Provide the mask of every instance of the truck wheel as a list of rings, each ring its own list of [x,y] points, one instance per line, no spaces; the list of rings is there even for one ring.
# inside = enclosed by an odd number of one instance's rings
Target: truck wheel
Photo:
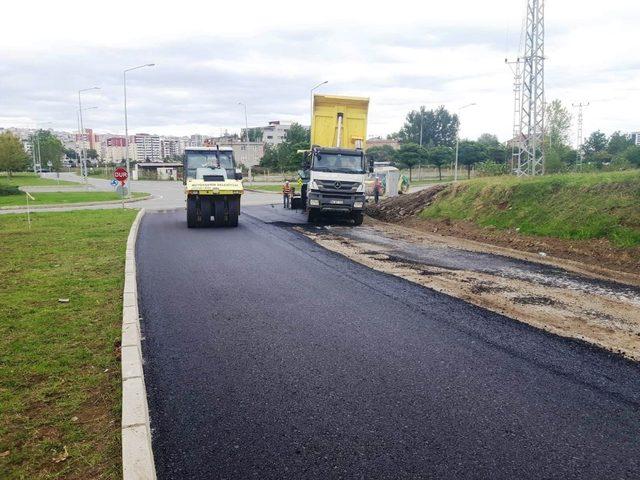
[[[211,222],[212,210],[211,199],[207,197],[201,197],[200,202],[201,222],[201,226],[206,227],[211,227]]]
[[[196,197],[187,197],[187,222],[188,228],[195,228],[197,225],[197,212]]]
[[[234,196],[229,199],[228,206],[228,217],[227,226],[232,227],[238,227],[238,219],[240,212],[240,196]]]
[[[215,198],[215,200],[212,200],[213,205],[214,227],[220,227],[224,226],[225,220],[225,203],[223,198]]]
[[[359,226],[362,225],[364,217],[363,213],[361,212],[357,212],[352,214],[352,218],[355,226]]]

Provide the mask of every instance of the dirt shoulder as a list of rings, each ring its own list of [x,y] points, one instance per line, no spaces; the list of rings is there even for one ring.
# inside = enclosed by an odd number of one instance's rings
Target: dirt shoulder
[[[597,269],[569,260],[561,260],[479,243],[474,241],[439,235],[368,219],[365,226],[355,229],[329,227],[321,230],[298,229],[319,245],[369,267],[407,280],[449,295],[561,336],[579,339],[636,360],[640,359],[640,276],[631,274],[618,274],[602,268]],[[458,265],[456,258],[463,259]],[[613,281],[626,283],[629,287]]]
[[[631,274],[627,282],[640,272],[640,247],[626,248],[617,247],[606,239],[574,240],[558,238],[522,235],[516,229],[502,230],[494,228],[484,228],[467,221],[433,220],[419,217],[418,213],[431,203],[447,185],[439,185],[413,195],[386,200],[381,205],[368,208],[367,213],[371,218],[387,224],[401,226],[430,236],[431,241],[434,235],[441,237],[447,242],[457,243],[461,240],[476,242],[475,249],[481,244],[506,248],[501,254],[518,255],[518,253],[531,254],[540,257],[555,257],[555,263],[560,263],[564,266],[574,264],[583,270],[604,275],[615,280],[620,278],[619,272]]]

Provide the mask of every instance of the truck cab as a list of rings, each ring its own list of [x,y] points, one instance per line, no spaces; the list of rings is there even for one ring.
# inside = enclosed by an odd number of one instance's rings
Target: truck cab
[[[357,225],[362,224],[365,199],[365,180],[369,171],[369,166],[363,151],[348,149],[313,147],[309,159],[308,178],[306,195],[309,212],[310,221],[315,221],[319,215],[327,213],[342,214],[351,217]]]
[[[365,180],[372,169],[364,153],[369,98],[347,97],[331,95],[314,95],[313,114],[311,129],[312,148],[306,152],[303,170],[299,174],[303,181],[301,196],[308,213],[309,222],[316,222],[320,216],[328,214],[338,214],[351,218],[357,226],[362,223],[365,203]]]

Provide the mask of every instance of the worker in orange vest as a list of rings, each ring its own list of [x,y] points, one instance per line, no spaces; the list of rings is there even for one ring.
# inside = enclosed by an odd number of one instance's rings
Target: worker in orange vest
[[[286,181],[283,186],[282,188],[283,198],[284,208],[290,208],[290,202],[292,190],[291,189],[290,182]]]

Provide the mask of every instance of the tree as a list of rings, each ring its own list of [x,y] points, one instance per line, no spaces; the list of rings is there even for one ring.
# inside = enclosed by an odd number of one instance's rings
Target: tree
[[[435,110],[431,110],[427,111],[423,105],[418,111],[412,111],[407,114],[405,124],[396,136],[401,143],[409,143],[420,144],[420,132],[422,131],[422,145],[437,146],[447,146],[451,147],[455,145],[459,126],[459,120],[457,115],[450,113],[442,106]]]
[[[608,143],[606,135],[599,130],[590,135],[584,143],[584,150],[586,155],[595,154],[595,153],[604,151],[607,149]]]
[[[253,127],[248,129],[248,141],[251,142],[260,142],[262,141],[263,133],[263,129],[259,127]],[[243,140],[245,137],[246,133],[245,129],[243,129],[242,136]]]
[[[309,148],[310,138],[310,134],[309,130],[298,123],[294,122],[286,132],[285,137],[285,143],[293,144],[306,143],[306,147],[304,148]]]
[[[412,178],[412,171],[413,167],[426,161],[428,159],[425,149],[417,144],[411,143],[401,145],[399,150],[395,152],[395,156],[398,162],[403,166],[409,169],[409,173],[410,181]]]
[[[454,152],[452,148],[443,146],[430,147],[432,148],[427,149],[427,160],[430,165],[435,166],[438,170],[438,174],[440,182],[442,179],[442,166],[452,162],[454,158]]]
[[[569,145],[569,140],[572,116],[567,108],[563,106],[562,102],[557,99],[547,105],[546,112],[546,139],[548,148],[552,149]],[[558,156],[559,159],[559,151]]]
[[[28,156],[23,147],[22,143],[19,138],[9,132],[4,133],[0,134],[0,171],[6,171],[9,177],[11,176],[12,172],[25,170],[28,166]]]
[[[496,135],[491,134],[487,133],[483,133],[478,139],[477,142],[482,145],[489,147],[493,147],[501,145]]]
[[[395,149],[389,145],[384,145],[380,146],[376,146],[368,148],[366,152],[367,157],[375,162],[392,162],[395,157]]]
[[[64,150],[64,154],[67,158],[75,160],[79,158],[79,156],[77,152],[73,149],[69,148],[70,149],[65,148]]]
[[[622,155],[630,164],[636,167],[640,167],[640,146],[632,145],[626,149]]]
[[[475,163],[483,162],[487,160],[487,154],[485,146],[477,142],[466,140],[460,142],[459,147],[458,159],[460,164],[465,165],[467,169],[468,178],[470,178],[471,169]]]
[[[59,172],[62,167],[62,157],[64,150],[64,148],[60,140],[53,135],[49,130],[38,130],[35,135],[35,144],[39,151],[39,157],[43,165],[48,166],[50,163],[52,170]]]
[[[621,154],[626,151],[629,147],[633,146],[633,140],[620,132],[621,131],[616,131],[610,136],[607,148],[607,152],[615,156]]]

